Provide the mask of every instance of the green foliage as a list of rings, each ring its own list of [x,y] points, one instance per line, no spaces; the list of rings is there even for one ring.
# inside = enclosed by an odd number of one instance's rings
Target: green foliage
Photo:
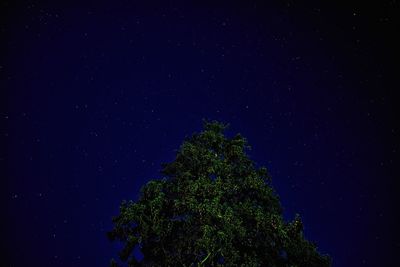
[[[238,134],[232,138],[225,137],[224,131],[228,125],[217,122],[204,122],[204,130],[200,133],[195,133],[182,144],[174,161],[163,165],[163,179],[149,181],[142,189],[138,202],[123,201],[120,207],[120,214],[113,218],[114,228],[108,234],[110,240],[122,242],[124,246],[119,255],[120,261],[128,266],[259,266],[282,267],[318,267],[331,266],[329,257],[318,253],[315,245],[304,239],[302,222],[298,216],[291,222],[284,222],[279,200],[270,184],[270,178],[265,168],[256,168],[253,162],[246,156],[246,151],[249,147],[245,138]],[[138,263],[133,254],[134,247],[138,245],[145,257]],[[113,259],[112,266],[118,266]]]

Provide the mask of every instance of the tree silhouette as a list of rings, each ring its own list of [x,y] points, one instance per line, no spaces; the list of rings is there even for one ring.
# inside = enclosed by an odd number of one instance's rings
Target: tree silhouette
[[[108,234],[109,239],[122,242],[123,247],[119,254],[119,261],[128,266],[232,266],[319,267],[330,266],[330,258],[318,252],[315,245],[305,239],[302,232],[303,226],[299,216],[289,223],[283,220],[280,202],[270,183],[270,178],[265,167],[257,168],[246,154],[247,142],[239,133],[231,139],[225,136],[224,131],[228,125],[216,121],[210,122],[204,120],[204,130],[186,139],[178,151],[174,161],[163,165],[161,180],[152,180],[142,187],[138,202],[123,201],[120,207],[120,215],[113,217],[114,228]],[[134,250],[137,245],[144,256],[140,262],[135,258]],[[113,259],[111,266],[119,266]]]

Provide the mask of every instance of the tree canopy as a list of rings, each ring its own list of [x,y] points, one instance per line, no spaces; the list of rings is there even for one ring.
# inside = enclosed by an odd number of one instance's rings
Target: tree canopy
[[[238,134],[231,138],[225,136],[224,131],[229,125],[214,121],[204,121],[204,128],[202,132],[194,134],[186,139],[177,152],[175,160],[162,166],[162,179],[150,181],[142,187],[138,201],[123,201],[120,207],[120,213],[113,218],[114,227],[108,234],[109,240],[122,242],[123,247],[119,253],[119,264],[130,266],[256,266],[279,267],[321,267],[330,266],[330,258],[318,252],[315,244],[306,240],[303,234],[303,223],[298,215],[293,221],[287,222],[283,219],[281,205],[277,195],[271,185],[270,177],[265,167],[256,167],[255,163],[247,156],[246,151],[249,147],[245,138]],[[137,246],[143,255],[143,259],[139,261],[135,258],[134,250]],[[116,261],[112,260],[112,266],[119,266]]]

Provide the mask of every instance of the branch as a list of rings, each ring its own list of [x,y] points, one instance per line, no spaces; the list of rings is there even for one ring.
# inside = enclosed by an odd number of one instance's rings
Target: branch
[[[199,265],[201,265],[208,259],[211,254],[211,252],[209,252],[207,256],[201,261]]]

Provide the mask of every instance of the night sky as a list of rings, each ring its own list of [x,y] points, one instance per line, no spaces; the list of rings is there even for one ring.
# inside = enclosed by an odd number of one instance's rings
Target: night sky
[[[112,229],[111,217],[117,214],[122,199],[137,199],[140,187],[151,179],[160,178],[161,162],[171,162],[184,137],[202,131],[202,118],[231,123],[227,135],[242,134],[253,148],[248,155],[258,164],[268,167],[284,208],[284,217],[292,220],[297,212],[303,217],[306,238],[316,242],[320,251],[331,255],[334,267],[351,266],[395,266],[395,254],[400,248],[395,200],[397,190],[399,142],[399,130],[395,107],[398,103],[396,91],[399,87],[396,34],[398,37],[399,3],[394,1],[376,1],[375,5],[285,1],[266,4],[244,1],[240,4],[173,3],[147,4],[131,1],[93,2],[74,6],[68,1],[37,2],[2,1],[0,82],[1,96],[1,140],[2,266],[108,266],[111,257],[115,257],[120,246],[107,240],[106,232]]]

